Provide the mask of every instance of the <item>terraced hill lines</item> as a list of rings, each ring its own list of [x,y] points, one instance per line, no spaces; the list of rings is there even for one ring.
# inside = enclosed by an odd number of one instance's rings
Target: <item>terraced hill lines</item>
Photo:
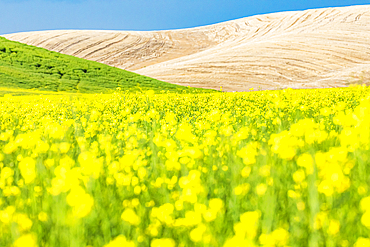
[[[218,89],[221,85],[227,91],[243,91],[251,87],[267,89],[291,87],[298,88],[308,88],[342,86],[366,72],[370,72],[370,5],[317,9],[302,11],[276,13],[249,17],[208,26],[177,30],[137,32],[133,31],[80,31],[76,30],[33,32],[4,35],[8,39],[18,41],[75,56],[96,61],[176,84]]]

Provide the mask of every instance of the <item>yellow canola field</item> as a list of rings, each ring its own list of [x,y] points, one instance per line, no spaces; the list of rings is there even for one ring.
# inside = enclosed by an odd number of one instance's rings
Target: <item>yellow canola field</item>
[[[370,246],[370,166],[370,88],[363,86],[333,89],[267,91],[239,93],[181,94],[132,94],[120,92],[110,95],[89,95],[77,96],[63,95],[4,97],[0,99],[0,246],[27,247],[43,246],[90,247],[140,246],[163,247],[206,246],[214,247],[275,246],[356,246]]]

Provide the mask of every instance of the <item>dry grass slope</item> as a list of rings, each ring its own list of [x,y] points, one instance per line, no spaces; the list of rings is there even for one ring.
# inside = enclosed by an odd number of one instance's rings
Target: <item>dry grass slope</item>
[[[169,82],[182,85],[217,89],[221,86],[228,91],[244,91],[251,87],[266,89],[284,88],[288,87],[299,88],[334,87],[343,86],[350,81],[361,77],[370,71],[370,5],[317,9],[302,11],[276,13],[249,17],[208,26],[186,29],[162,31],[85,31],[76,30],[31,32],[5,35],[8,39],[103,63]]]

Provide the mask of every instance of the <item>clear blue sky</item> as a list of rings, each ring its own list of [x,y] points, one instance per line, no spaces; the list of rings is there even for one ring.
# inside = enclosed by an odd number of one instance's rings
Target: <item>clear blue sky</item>
[[[0,0],[0,34],[28,31],[63,29],[143,30],[159,30],[192,27],[206,25],[253,15],[283,11],[328,7],[370,4],[370,0],[283,0],[279,1],[267,0]]]

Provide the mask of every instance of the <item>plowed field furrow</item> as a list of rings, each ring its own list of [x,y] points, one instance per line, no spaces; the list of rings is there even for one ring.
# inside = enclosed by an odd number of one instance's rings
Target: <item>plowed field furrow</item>
[[[51,40],[56,38],[69,34],[67,33],[61,33],[63,34],[56,35],[52,37],[47,37],[49,38],[45,39],[43,41],[33,44],[36,46],[42,46],[42,44],[46,43]]]
[[[74,40],[69,37],[63,39],[60,35],[59,37],[53,37],[53,40],[52,43],[50,38],[48,41],[52,44],[48,46],[48,49],[54,51],[58,51],[58,47],[62,47],[63,50],[66,46],[66,44],[67,44]],[[79,39],[80,42],[88,39],[89,38],[84,38],[80,36]],[[69,46],[68,44],[67,47]]]
[[[92,55],[97,53],[108,48],[113,46],[123,41],[128,37],[126,35],[125,37],[120,39],[117,41],[111,42],[107,44],[102,47],[95,49],[89,53],[85,55],[84,54],[84,58],[89,59]]]
[[[63,53],[67,50],[78,44],[91,38],[92,37],[85,37],[87,38],[79,39],[76,41],[66,46],[59,50],[58,51],[58,52]],[[75,40],[76,38],[76,37],[72,39],[70,40]]]
[[[97,41],[93,43],[91,43],[86,46],[79,49],[72,54],[70,55],[76,56],[87,50],[91,48],[99,45],[105,42],[108,42],[113,39],[119,36],[119,34],[114,34],[113,37],[109,37],[105,39],[101,40],[100,39]]]
[[[258,87],[269,89],[289,87],[298,88],[341,86],[353,79],[353,75],[361,75],[365,71],[370,71],[370,5],[356,6],[276,13],[254,16],[207,26],[176,30],[154,31],[88,31],[71,30],[19,33],[4,36],[9,39],[26,43],[104,63],[176,84],[218,89],[222,85],[224,90],[237,91],[247,90],[251,87]]]

